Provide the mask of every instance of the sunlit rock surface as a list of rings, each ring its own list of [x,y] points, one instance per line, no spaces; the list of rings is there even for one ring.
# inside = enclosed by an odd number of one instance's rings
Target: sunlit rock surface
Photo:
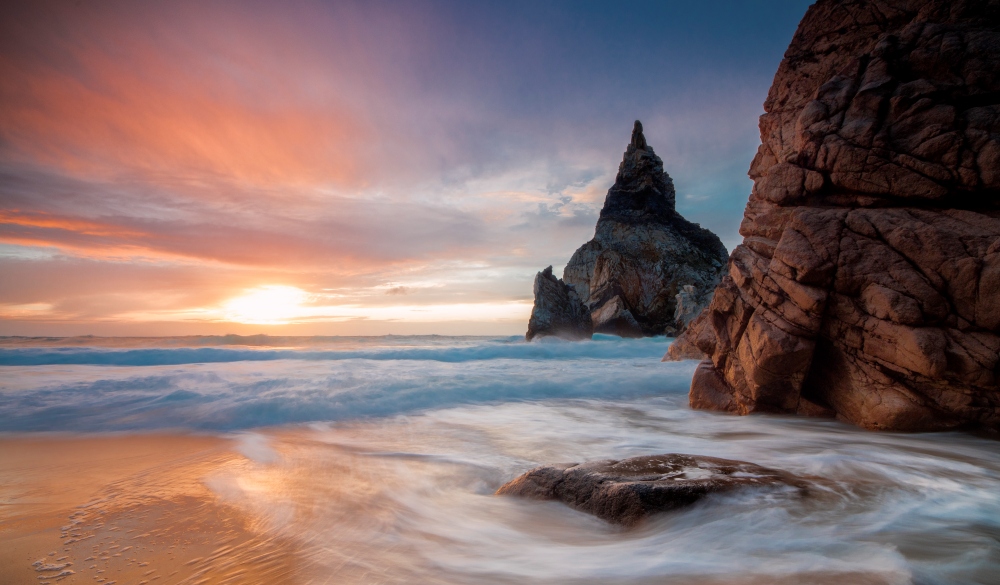
[[[746,413],[758,411],[820,413],[829,408],[848,421],[869,429],[929,430],[968,425],[1000,427],[1000,370],[1000,19],[1000,2],[983,0],[978,2],[821,0],[807,11],[777,72],[760,121],[762,144],[749,170],[754,185],[740,231],[745,239],[732,255],[728,271],[706,312],[697,318],[668,357],[681,357],[692,345],[711,358],[694,376],[690,396],[692,406]]]
[[[576,251],[565,268],[562,281],[571,286],[590,311],[594,332],[630,337],[677,334],[707,303],[725,268],[727,253],[717,235],[684,219],[675,211],[675,192],[672,181],[664,170],[662,161],[647,143],[640,122],[636,122],[614,184],[609,190],[593,238]],[[529,327],[529,337],[549,333]],[[548,299],[539,299],[536,291],[536,307],[546,305]]]
[[[558,500],[610,522],[627,526],[633,525],[651,514],[688,506],[710,494],[745,488],[782,485],[805,489],[805,483],[791,474],[745,462],[693,455],[665,454],[618,460],[606,460],[580,464],[559,464],[535,468],[499,488],[496,495],[509,495],[544,500]]]

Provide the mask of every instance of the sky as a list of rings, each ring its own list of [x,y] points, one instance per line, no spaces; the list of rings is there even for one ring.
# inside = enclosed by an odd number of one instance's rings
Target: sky
[[[718,234],[729,251],[740,242],[738,227],[751,185],[745,174],[759,143],[757,119],[780,59],[809,3],[790,0],[713,2],[459,1],[289,2],[5,2],[0,9],[0,335],[181,335],[266,333],[279,335],[520,334],[527,328],[534,273],[552,264],[559,273],[575,249],[592,237],[597,216],[630,137],[633,120],[639,119],[677,189],[678,212]]]

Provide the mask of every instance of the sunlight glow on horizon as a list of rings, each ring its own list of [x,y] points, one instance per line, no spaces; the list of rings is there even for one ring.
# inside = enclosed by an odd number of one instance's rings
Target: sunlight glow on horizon
[[[308,300],[308,293],[296,287],[280,285],[267,285],[230,300],[223,305],[222,311],[227,321],[248,324],[285,324],[294,320],[302,311],[302,303]]]
[[[297,287],[284,285],[265,285],[246,290],[243,295],[228,300],[218,309],[204,309],[197,312],[196,319],[259,325],[280,325],[308,322],[333,322],[359,319],[385,321],[436,322],[473,320],[480,321],[526,320],[530,314],[532,304],[526,301],[514,301],[444,304],[369,306],[355,304],[333,305],[319,303],[325,295],[313,295]],[[141,316],[135,315],[135,320],[143,320]]]

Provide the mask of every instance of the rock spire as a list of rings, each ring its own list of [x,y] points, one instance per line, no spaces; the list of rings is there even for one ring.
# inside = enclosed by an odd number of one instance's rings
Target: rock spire
[[[675,209],[675,192],[672,180],[664,170],[662,161],[645,139],[641,122],[636,121],[613,186],[609,189],[592,239],[576,251],[565,268],[561,281],[570,287],[589,312],[594,331],[629,337],[678,334],[690,319],[688,313],[705,305],[725,268],[727,253],[717,236],[680,216]],[[556,306],[562,301],[537,294],[556,288],[536,286],[535,309]],[[552,333],[529,325],[528,338]],[[678,315],[678,295],[684,293],[683,313]]]

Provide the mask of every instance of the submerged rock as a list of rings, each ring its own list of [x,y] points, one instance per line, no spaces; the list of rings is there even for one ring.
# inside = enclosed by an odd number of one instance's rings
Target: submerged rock
[[[530,340],[537,336],[553,336],[571,340],[587,339],[591,337],[593,329],[590,312],[576,294],[575,290],[553,275],[551,265],[537,274],[534,283],[534,291],[535,303],[530,317],[526,339]]]
[[[762,144],[749,170],[754,185],[741,227],[744,242],[733,251],[729,269],[706,312],[694,322],[671,355],[693,345],[711,358],[694,375],[690,396],[692,406],[746,414],[754,411],[820,413],[827,409],[863,428],[916,431],[971,425],[1000,428],[1000,75],[1000,1],[954,2],[943,0],[819,0],[805,15],[778,70],[760,121]]]
[[[562,281],[572,287],[590,311],[594,332],[630,337],[677,334],[707,303],[725,268],[728,253],[716,235],[684,219],[675,211],[675,193],[672,181],[664,170],[662,161],[647,143],[640,122],[636,121],[614,185],[609,189],[593,238],[576,251],[565,268]],[[536,307],[540,303],[536,293]]]
[[[690,505],[708,495],[744,488],[774,486],[789,486],[805,490],[805,482],[791,474],[745,462],[693,455],[665,454],[618,460],[604,460],[581,464],[559,464],[535,468],[501,487],[495,494],[516,496],[542,500],[559,500],[579,510],[593,514],[609,522],[629,526],[654,513],[671,510]]]

